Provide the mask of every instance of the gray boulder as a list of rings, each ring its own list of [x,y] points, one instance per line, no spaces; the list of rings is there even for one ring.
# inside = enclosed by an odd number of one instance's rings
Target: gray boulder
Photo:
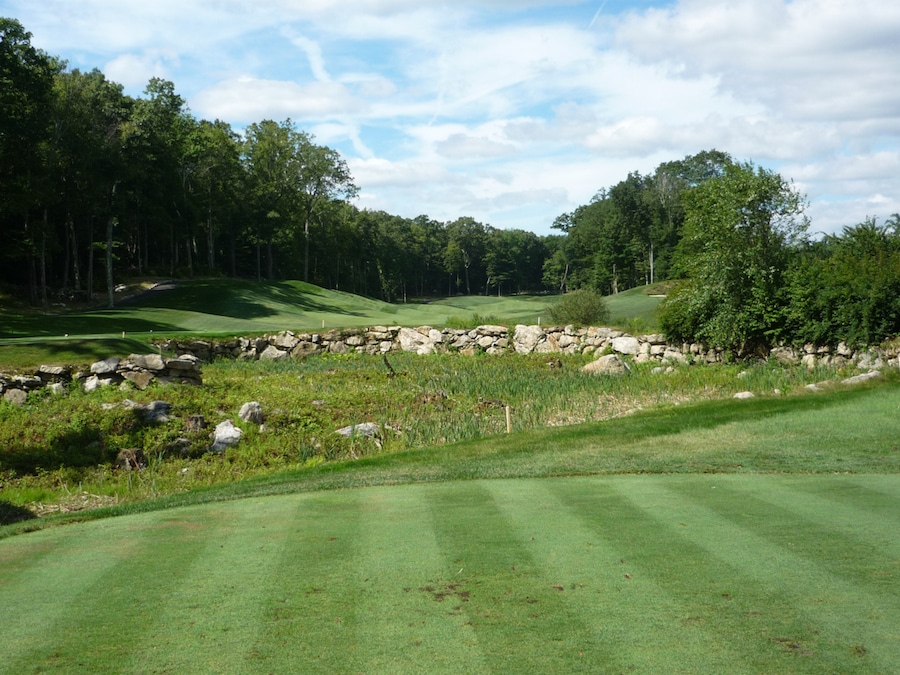
[[[513,343],[515,351],[520,354],[529,354],[533,352],[538,344],[544,339],[545,335],[544,331],[538,326],[517,325],[514,332]]]
[[[630,368],[627,363],[616,354],[611,354],[602,356],[598,359],[586,365],[581,369],[583,373],[594,375],[615,375],[617,376],[626,374],[630,372]]]
[[[225,420],[216,426],[213,436],[213,443],[211,447],[212,451],[217,452],[223,452],[228,448],[238,445],[241,440],[243,431],[238,427],[235,426],[231,420]]]
[[[265,419],[260,403],[254,401],[243,404],[239,412],[239,418],[246,422],[251,422],[258,425],[262,424]]]

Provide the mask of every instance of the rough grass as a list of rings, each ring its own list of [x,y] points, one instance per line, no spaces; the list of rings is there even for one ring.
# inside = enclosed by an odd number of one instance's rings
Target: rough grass
[[[323,463],[399,452],[505,434],[509,407],[512,432],[529,432],[529,442],[540,430],[614,418],[654,409],[663,415],[685,402],[727,397],[745,389],[770,399],[777,388],[786,394],[805,393],[804,384],[844,376],[836,370],[785,369],[762,363],[750,368],[686,366],[664,374],[654,373],[651,364],[640,365],[624,378],[587,377],[579,371],[589,357],[569,356],[548,360],[546,356],[472,357],[400,354],[389,357],[396,376],[391,377],[381,358],[359,355],[313,357],[303,362],[219,362],[205,366],[203,387],[152,387],[145,391],[110,388],[86,394],[75,388],[65,397],[34,394],[23,409],[0,403],[0,501],[45,512],[55,505],[64,510],[83,506],[86,493],[100,505],[108,499],[132,501]],[[240,445],[221,455],[208,452],[211,428],[229,418],[246,431]],[[150,424],[123,403],[127,398],[144,404],[161,399],[171,404],[173,418],[168,424]],[[150,461],[146,471],[119,471],[110,465],[119,450],[141,447]],[[343,438],[334,432],[343,426],[374,421],[382,430],[377,440]],[[267,418],[264,429],[237,419],[237,411],[247,401],[259,401]],[[208,429],[188,430],[189,417],[201,414],[210,425]],[[752,402],[740,410],[755,410],[766,402]]]

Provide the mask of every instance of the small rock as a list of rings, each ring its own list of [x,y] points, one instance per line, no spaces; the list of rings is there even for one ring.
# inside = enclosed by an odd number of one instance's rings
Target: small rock
[[[370,438],[377,436],[380,432],[380,428],[378,424],[369,422],[348,426],[337,430],[336,433],[349,438],[356,436],[360,436]]]
[[[117,455],[115,462],[117,467],[123,470],[129,471],[136,470],[142,470],[148,466],[148,461],[146,456],[141,448],[122,449]]]
[[[8,389],[3,396],[4,400],[13,405],[19,407],[21,407],[25,405],[27,398],[27,393],[20,389]]]
[[[610,354],[601,357],[595,361],[584,366],[581,370],[583,373],[595,375],[623,375],[630,372],[630,368],[626,362],[621,359],[618,355]]]
[[[211,447],[212,451],[217,452],[223,452],[229,447],[235,446],[240,442],[243,432],[240,428],[235,426],[231,420],[225,420],[217,425],[215,429],[213,443]]]
[[[876,379],[882,376],[882,373],[876,370],[874,370],[867,373],[858,375],[842,380],[842,384],[847,385],[852,385],[861,383],[869,380]]]
[[[756,397],[752,392],[748,391],[743,391],[745,392],[740,392],[735,394],[732,398],[739,399],[748,399]]]
[[[246,422],[251,422],[255,424],[260,425],[264,422],[265,418],[259,403],[254,401],[243,404],[239,412],[239,418]]]
[[[120,359],[114,357],[93,363],[90,368],[90,372],[95,375],[103,375],[115,373],[120,363]]]

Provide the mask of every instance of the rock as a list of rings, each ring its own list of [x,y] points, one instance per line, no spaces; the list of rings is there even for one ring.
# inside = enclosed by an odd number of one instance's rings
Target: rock
[[[796,365],[800,363],[800,359],[794,350],[784,347],[778,347],[771,350],[770,355],[781,363],[789,365]]]
[[[545,335],[544,331],[538,326],[533,326],[517,325],[514,332],[513,343],[515,351],[520,354],[528,354],[532,353],[538,344],[544,339]]]
[[[259,355],[259,360],[263,361],[268,360],[279,360],[288,358],[289,353],[280,349],[274,345],[268,345]]]
[[[84,380],[82,387],[85,392],[88,393],[92,392],[99,388],[112,385],[115,381],[111,378],[102,378],[95,375],[92,376]]]
[[[239,412],[239,418],[246,422],[251,422],[255,424],[260,425],[264,422],[265,418],[260,404],[254,401],[243,404]]]
[[[420,331],[409,328],[401,328],[399,332],[398,337],[401,349],[405,352],[414,352],[421,355],[426,355],[434,352],[434,343],[428,335],[423,335]]]
[[[49,391],[55,396],[63,395],[67,392],[64,384],[57,382],[49,384],[48,387]]]
[[[621,354],[636,355],[640,353],[641,348],[639,340],[637,338],[628,336],[618,337],[612,339],[612,347],[614,351]]]
[[[368,422],[359,424],[347,426],[337,430],[336,433],[349,438],[356,437],[374,438],[380,434],[380,429],[379,424]]]
[[[291,358],[304,358],[308,356],[316,354],[320,351],[320,347],[316,344],[310,341],[300,341],[291,352]]]
[[[617,354],[610,354],[601,357],[595,361],[584,366],[581,370],[584,373],[595,375],[623,375],[630,372],[630,367]]]
[[[143,390],[147,388],[154,378],[154,375],[145,371],[123,371],[122,376],[127,380],[133,383],[139,390]]]
[[[334,341],[329,344],[328,351],[332,353],[339,354],[348,354],[351,350],[349,346],[343,342],[339,341]]]
[[[211,450],[215,452],[224,452],[227,448],[235,446],[240,442],[243,432],[240,428],[235,426],[231,420],[225,420],[216,426]]]
[[[150,354],[144,355],[132,354],[128,357],[127,361],[131,363],[133,367],[140,369],[158,372],[166,369],[166,365],[162,356],[158,354]]]
[[[185,422],[185,427],[188,432],[196,432],[209,427],[203,415],[190,415]]]
[[[166,359],[164,363],[169,370],[180,371],[200,370],[200,360],[198,357],[191,354],[185,354],[175,358]]]
[[[8,389],[3,395],[3,399],[7,402],[18,407],[24,406],[27,400],[27,393],[20,389]]]
[[[115,373],[118,367],[120,362],[119,358],[112,357],[104,360],[93,363],[90,368],[90,372],[95,375],[103,375]]]
[[[732,397],[735,399],[746,399],[755,398],[755,396],[752,392],[748,391],[745,391],[737,393]]]
[[[142,414],[145,420],[151,423],[167,423],[169,420],[169,413],[171,409],[171,404],[163,401],[156,401],[146,404],[141,404],[127,399],[122,402],[123,407],[130,408]]]
[[[815,369],[817,362],[817,358],[815,354],[805,353],[800,362],[810,371]]]
[[[300,341],[291,331],[283,331],[276,336],[272,341],[272,345],[288,352],[295,348]]]
[[[842,380],[842,385],[853,385],[857,384],[881,377],[882,373],[876,370],[874,370],[867,373],[858,375]]]
[[[56,366],[40,365],[36,374],[43,382],[54,381],[67,381],[71,380],[71,373],[66,367]]]
[[[146,455],[140,447],[120,450],[116,457],[115,463],[118,468],[128,471],[137,470],[142,470],[148,466],[148,461]]]

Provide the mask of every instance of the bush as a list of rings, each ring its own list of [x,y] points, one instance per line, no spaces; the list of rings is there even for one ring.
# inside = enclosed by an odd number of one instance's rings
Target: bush
[[[589,325],[600,325],[609,322],[609,311],[601,294],[593,290],[581,289],[566,294],[550,309],[550,319],[557,324],[572,324],[584,326]]]

